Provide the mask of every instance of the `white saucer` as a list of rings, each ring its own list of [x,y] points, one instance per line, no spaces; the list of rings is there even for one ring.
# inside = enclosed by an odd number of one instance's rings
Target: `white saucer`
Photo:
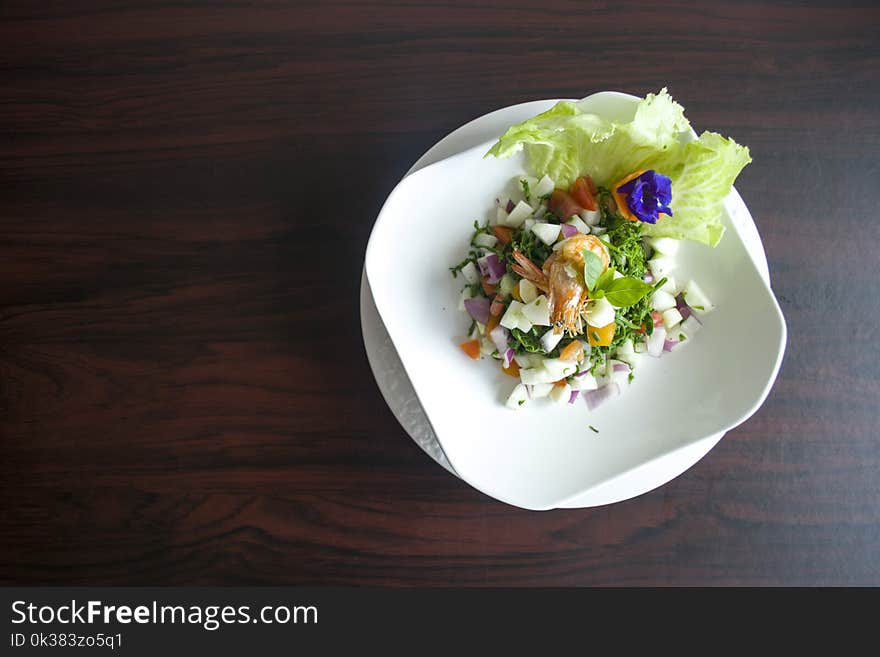
[[[455,474],[429,424],[375,306],[366,275],[362,274],[360,301],[362,332],[369,362],[383,397],[402,426],[418,445],[444,468]],[[653,490],[683,473],[703,457],[725,434],[719,433],[672,452],[592,488],[561,505],[567,508],[586,508],[623,501]],[[558,100],[540,100],[507,107],[485,115],[460,127],[435,144],[409,170],[406,175],[433,163],[499,136],[511,125],[520,122],[552,107]],[[762,275],[769,284],[769,270],[760,237],[754,224],[750,221],[738,226],[751,256]]]

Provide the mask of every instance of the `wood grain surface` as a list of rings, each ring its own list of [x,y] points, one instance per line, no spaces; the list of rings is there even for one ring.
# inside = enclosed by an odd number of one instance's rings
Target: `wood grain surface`
[[[880,368],[879,364],[880,12],[875,3],[599,2],[244,2],[44,1],[3,0],[0,11],[0,584],[732,585],[880,585]],[[444,472],[408,438],[384,403],[367,363],[359,327],[358,291],[366,241],[382,201],[411,163],[445,133],[486,112],[516,102],[614,89],[642,95],[667,85],[698,129],[713,128],[750,146],[754,161],[737,182],[764,239],[774,287],[789,324],[790,340],[780,377],[764,407],[692,469],[657,491],[611,507],[534,513],[496,503]]]

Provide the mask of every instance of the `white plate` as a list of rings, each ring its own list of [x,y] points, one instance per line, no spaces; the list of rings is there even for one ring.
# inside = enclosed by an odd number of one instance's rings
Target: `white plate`
[[[776,373],[784,339],[784,325],[774,299],[755,268],[767,270],[756,238],[750,255],[742,247],[743,235],[756,237],[752,221],[737,194],[727,200],[734,227],[715,252],[693,245],[689,269],[708,272],[699,278],[710,291],[725,281],[707,274],[734,271],[749,279],[741,282],[766,303],[744,310],[761,312],[742,323],[769,322],[762,333],[765,350],[755,360],[746,386],[731,385],[730,375],[710,397],[698,401],[670,430],[646,432],[613,409],[632,403],[656,407],[656,396],[645,394],[651,384],[678,379],[686,368],[693,382],[707,370],[693,368],[697,343],[664,359],[662,368],[644,369],[627,396],[592,415],[584,408],[534,408],[515,414],[498,406],[497,377],[489,364],[463,361],[455,353],[454,339],[467,321],[454,310],[454,280],[443,280],[446,263],[458,260],[467,240],[468,217],[460,223],[460,235],[453,230],[412,232],[412,207],[424,207],[421,201],[435,193],[434,209],[442,212],[431,218],[431,210],[418,210],[420,221],[438,224],[457,214],[473,216],[475,208],[491,207],[491,197],[516,171],[515,161],[481,160],[486,146],[432,166],[431,179],[417,173],[402,182],[389,199],[374,230],[366,265],[371,281],[380,280],[379,303],[404,354],[410,372],[456,471],[472,484],[497,498],[528,508],[547,508],[558,505],[586,506],[626,499],[668,481],[701,457],[720,438],[724,429],[745,419],[763,399]],[[407,431],[442,464],[443,456],[404,376],[369,302],[369,288],[362,286],[362,323],[370,360],[383,394]],[[418,164],[435,156],[461,137],[471,138],[496,117],[493,138],[508,125],[545,109],[555,101],[542,101],[506,109],[465,126],[429,152]],[[701,352],[711,356],[723,351],[718,343],[732,313],[745,309],[715,292],[722,305],[700,337],[714,333],[713,350]],[[410,248],[410,264],[423,263],[403,279],[393,274],[407,258],[393,252],[400,240],[388,240],[395,230],[403,230]],[[445,206],[447,194],[437,194],[438,186],[449,184],[465,189],[476,174],[481,184],[458,196],[459,208]],[[590,98],[625,112],[635,99],[618,94],[602,94]],[[508,429],[485,436],[466,435],[471,426],[468,416]],[[415,300],[418,290],[444,288],[453,296],[433,295],[434,304],[398,303],[399,299]],[[665,400],[684,397],[688,387],[680,384],[672,393],[664,393]],[[389,219],[401,225],[384,232],[386,249],[382,250],[383,226]],[[588,422],[601,427],[598,438],[586,429]],[[412,341],[414,327],[416,336],[429,336],[427,350],[422,339]],[[437,272],[423,265],[438,259]],[[419,244],[419,236],[431,235],[430,243]],[[414,254],[430,251],[430,260]],[[548,420],[557,426],[547,433]],[[741,358],[726,361],[731,368]],[[645,415],[624,413],[631,418]]]

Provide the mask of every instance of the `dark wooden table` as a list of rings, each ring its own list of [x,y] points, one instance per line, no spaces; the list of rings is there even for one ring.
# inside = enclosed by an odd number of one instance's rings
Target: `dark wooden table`
[[[0,10],[0,583],[14,584],[734,585],[880,584],[879,354],[880,14],[874,3],[703,3],[463,2],[455,6],[414,2],[37,2],[4,0]],[[764,407],[691,470],[657,491],[612,507],[533,513],[496,503],[452,477],[426,457],[397,424],[373,381],[360,335],[358,291],[365,247],[377,210],[398,179],[424,150],[458,125],[495,108],[527,100],[615,89],[642,95],[667,84],[696,127],[719,130],[750,146],[754,161],[737,181],[764,239],[774,286],[788,321],[791,338],[780,377]]]

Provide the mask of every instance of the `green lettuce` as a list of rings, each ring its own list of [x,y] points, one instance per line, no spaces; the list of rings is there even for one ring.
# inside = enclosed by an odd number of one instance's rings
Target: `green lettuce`
[[[715,133],[705,132],[699,139],[686,143],[691,129],[682,106],[673,100],[664,87],[658,94],[649,94],[639,104],[631,121],[615,122],[581,110],[577,103],[563,101],[544,113],[510,128],[488,152],[486,156],[507,157],[523,149],[529,166],[537,176],[547,174],[560,186],[568,187],[579,175],[590,175],[598,185],[610,187],[625,176],[638,170],[653,169],[671,178],[673,194],[671,205],[674,217],[663,216],[655,225],[643,224],[646,234],[692,240],[715,246],[725,231],[721,223],[722,202],[742,168],[751,161],[748,149]]]

